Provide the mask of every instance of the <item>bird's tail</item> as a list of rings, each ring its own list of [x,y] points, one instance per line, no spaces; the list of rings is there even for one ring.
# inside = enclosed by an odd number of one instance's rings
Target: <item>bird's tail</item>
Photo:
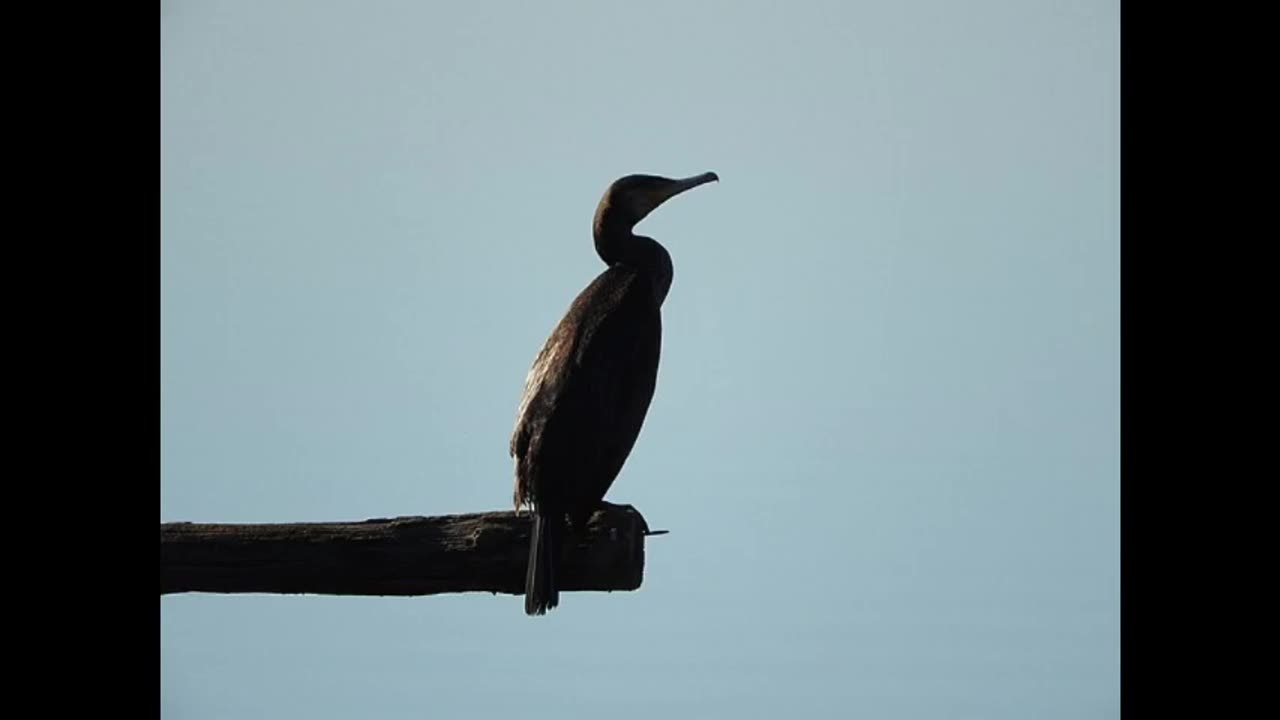
[[[525,611],[527,615],[542,615],[558,605],[558,590],[556,586],[556,567],[559,559],[564,522],[560,515],[537,512],[534,515],[525,588]]]

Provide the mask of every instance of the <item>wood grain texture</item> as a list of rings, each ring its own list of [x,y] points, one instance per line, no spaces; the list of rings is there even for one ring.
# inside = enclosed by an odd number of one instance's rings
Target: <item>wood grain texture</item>
[[[161,524],[161,594],[192,592],[409,596],[462,592],[523,594],[532,516],[508,511],[427,517],[416,516],[348,522],[271,524],[204,524],[177,522]],[[567,536],[560,566],[562,591],[625,591],[641,587],[647,524],[632,506],[606,504],[590,518],[585,530]]]

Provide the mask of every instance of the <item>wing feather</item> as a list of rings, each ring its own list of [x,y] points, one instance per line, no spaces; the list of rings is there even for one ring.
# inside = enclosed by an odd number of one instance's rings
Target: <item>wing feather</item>
[[[510,447],[516,466],[514,501],[517,507],[542,501],[569,511],[596,506],[624,464],[639,433],[654,390],[661,338],[660,312],[646,277],[616,266],[604,272],[578,296],[539,352],[527,376]]]

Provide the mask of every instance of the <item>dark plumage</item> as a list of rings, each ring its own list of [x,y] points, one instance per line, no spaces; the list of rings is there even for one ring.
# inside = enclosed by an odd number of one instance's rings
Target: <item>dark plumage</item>
[[[654,391],[661,347],[661,307],[672,282],[672,262],[666,250],[653,239],[632,234],[632,227],[666,200],[683,191],[719,179],[713,172],[679,180],[646,175],[630,175],[612,183],[597,208],[593,228],[596,251],[608,267],[577,296],[542,348],[529,371],[510,447],[515,463],[515,507],[531,505],[534,515],[526,589],[525,613],[541,615],[558,604],[557,567],[567,518],[580,528],[600,504],[636,442]]]

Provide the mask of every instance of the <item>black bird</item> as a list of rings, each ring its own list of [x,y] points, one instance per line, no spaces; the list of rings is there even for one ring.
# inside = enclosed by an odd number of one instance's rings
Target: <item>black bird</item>
[[[633,226],[671,197],[719,178],[709,172],[683,179],[631,174],[611,184],[595,211],[593,231],[596,252],[609,267],[594,279],[575,299],[540,351],[527,377],[510,446],[515,463],[515,507],[531,506],[534,514],[525,592],[525,613],[539,616],[558,604],[557,567],[567,518],[579,529],[599,506],[636,442],[654,391],[661,347],[661,307],[672,283],[673,267],[668,251],[654,239],[633,234]]]

